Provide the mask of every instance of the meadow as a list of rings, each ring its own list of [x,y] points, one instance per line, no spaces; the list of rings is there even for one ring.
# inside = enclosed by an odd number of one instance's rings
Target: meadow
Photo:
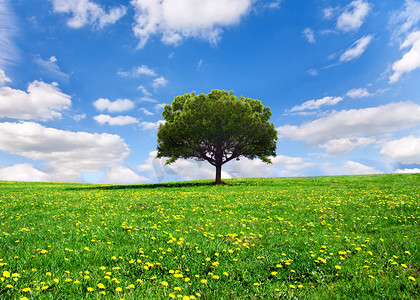
[[[0,299],[275,299],[419,299],[420,263],[420,215],[420,174],[326,177],[238,179],[226,180],[227,186],[213,186],[210,181],[141,185],[112,185],[51,183],[0,182]]]

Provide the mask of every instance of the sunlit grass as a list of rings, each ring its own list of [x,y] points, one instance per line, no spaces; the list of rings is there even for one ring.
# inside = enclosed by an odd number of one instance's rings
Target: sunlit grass
[[[420,298],[419,285],[420,262],[419,215],[420,174],[370,176],[227,180],[227,186],[213,186],[207,181],[155,185],[121,186],[78,184],[0,182],[0,299],[101,299],[265,299],[270,298],[345,299],[363,298],[416,299]]]

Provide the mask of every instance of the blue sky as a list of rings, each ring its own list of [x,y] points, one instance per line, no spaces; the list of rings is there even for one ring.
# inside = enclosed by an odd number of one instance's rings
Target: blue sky
[[[272,120],[278,132],[277,154],[271,165],[245,159],[223,165],[223,178],[266,176],[308,176],[354,174],[420,172],[420,0],[393,1],[359,0],[352,1],[181,0],[0,0],[0,170],[0,180],[73,181],[115,183],[143,183],[165,181],[214,178],[215,169],[207,163],[181,159],[171,166],[164,166],[165,159],[155,160],[156,134],[164,104],[171,103],[175,96],[190,92],[207,93],[214,89],[234,90],[235,95],[258,99],[272,110]]]

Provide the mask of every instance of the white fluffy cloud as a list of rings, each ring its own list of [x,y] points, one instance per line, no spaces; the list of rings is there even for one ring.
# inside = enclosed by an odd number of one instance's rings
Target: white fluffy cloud
[[[144,130],[157,130],[160,124],[162,124],[166,121],[162,120],[158,120],[157,122],[148,122],[144,121],[140,123],[140,127]]]
[[[135,106],[134,102],[128,99],[117,99],[117,100],[113,102],[108,99],[102,98],[101,98],[96,101],[93,103],[94,107],[100,111],[104,111],[106,110],[111,113],[114,112],[121,112],[129,110],[134,108]]]
[[[7,82],[11,82],[11,79],[7,77],[4,71],[0,69],[0,86],[5,84]]]
[[[352,31],[359,29],[363,23],[369,12],[371,8],[371,4],[366,1],[362,0],[356,0],[347,5],[345,11],[338,17],[337,22],[337,29],[341,30],[345,32]],[[325,10],[324,13],[325,15]]]
[[[357,139],[369,135],[377,135],[409,128],[414,126],[420,124],[420,105],[410,102],[398,102],[370,108],[335,111],[326,116],[313,121],[299,126],[295,126],[287,125],[278,127],[277,130],[280,137],[306,141],[309,146],[318,146],[322,145],[327,149],[329,141],[343,139],[345,138],[356,139],[357,142],[346,141],[346,145],[352,144],[357,145],[363,144],[368,141]]]
[[[234,160],[222,166],[222,178],[226,179],[230,178],[253,177],[288,176],[301,175],[297,172],[313,165],[307,162],[303,159],[298,157],[290,157],[280,155],[272,158],[273,165],[267,164],[257,159],[253,160],[243,158],[238,161]],[[157,151],[150,152],[146,163],[138,167],[139,171],[149,174],[150,178],[156,177],[161,182],[167,176],[178,176],[178,179],[185,180],[211,179],[215,179],[215,168],[206,162],[202,162],[189,159],[188,160],[180,159],[174,163],[169,165],[165,165],[166,158],[155,159]]]
[[[315,38],[314,31],[310,28],[305,28],[303,32],[303,34],[308,41],[308,42],[313,44],[314,42],[315,44]]]
[[[43,60],[40,56],[36,56],[34,60],[35,63],[37,64],[49,73],[57,77],[64,79],[68,79],[69,75],[61,71],[57,63],[57,59],[55,56],[51,56],[48,60]]]
[[[17,164],[13,166],[2,168],[0,168],[0,180],[13,181],[29,181],[38,182],[47,181],[51,181],[52,179],[50,175],[35,168],[31,165],[26,163],[24,164]]]
[[[155,78],[153,81],[152,86],[156,89],[160,87],[166,86],[168,83],[168,82],[162,75],[161,77]]]
[[[405,168],[407,169],[398,169],[393,172],[396,173],[407,174],[410,173],[420,173],[420,169],[419,168],[409,169]]]
[[[0,150],[34,160],[38,160],[46,162],[47,166],[45,172],[49,174],[51,180],[58,181],[72,181],[79,180],[82,172],[96,172],[102,169],[112,167],[122,162],[125,157],[129,155],[129,150],[124,141],[117,135],[67,131],[49,128],[33,122],[11,123],[0,123]]]
[[[93,119],[102,125],[107,123],[112,126],[120,126],[132,124],[138,124],[139,122],[136,118],[129,116],[120,116],[112,117],[108,115],[101,114],[101,115],[94,116]]]
[[[185,38],[195,37],[207,40],[215,44],[220,38],[223,27],[233,25],[239,23],[242,17],[249,12],[252,2],[251,0],[132,0],[131,3],[134,7],[136,12],[135,19],[136,24],[133,29],[135,35],[140,39],[139,44],[140,49],[146,44],[151,35],[157,35],[162,36],[162,41],[167,44],[176,44]]]
[[[406,53],[405,53],[401,59],[396,61],[392,66],[393,74],[389,78],[389,83],[395,83],[400,79],[403,74],[414,70],[420,67],[420,31],[416,31],[408,35],[406,39],[403,43],[400,48],[403,49],[411,46],[411,49]]]
[[[388,142],[382,148],[380,153],[389,157],[403,164],[420,164],[420,139],[413,136],[409,136],[396,140]]]
[[[359,137],[353,137],[351,138],[342,138],[332,139],[327,142],[327,143],[320,145],[320,147],[325,148],[328,154],[334,156],[341,155],[345,154],[349,152],[353,149],[358,146],[362,146],[370,144],[375,142],[375,139],[371,138]]]
[[[342,97],[334,97],[328,96],[323,98],[314,100],[309,100],[300,105],[294,107],[290,109],[290,112],[294,112],[308,110],[313,110],[318,109],[323,106],[330,106],[335,105],[343,99]]]
[[[126,76],[137,77],[144,75],[145,76],[157,76],[156,72],[152,69],[147,66],[148,65],[141,65],[141,66],[133,68],[132,70],[128,71],[121,71],[117,73],[118,75],[126,77]]]
[[[126,7],[123,6],[110,8],[108,13],[99,5],[94,2],[90,0],[50,0],[52,3],[54,12],[61,13],[71,14],[73,16],[67,21],[67,25],[72,28],[79,28],[89,24],[102,29],[105,25],[113,24],[126,14]]]
[[[71,97],[61,92],[57,83],[48,84],[41,81],[34,81],[28,85],[27,92],[21,90],[13,89],[9,87],[0,87],[0,117],[4,117],[27,120],[40,120],[44,121],[62,117],[61,112],[70,108],[71,104]]]
[[[382,173],[373,167],[370,167],[356,162],[350,161],[347,164],[347,169],[351,175],[360,175],[375,174],[379,174]]]
[[[353,89],[347,92],[346,95],[351,98],[361,98],[365,97],[372,96],[372,94],[368,92],[366,88],[356,88],[358,89]]]
[[[350,61],[359,57],[364,53],[371,41],[372,41],[373,37],[372,35],[368,35],[359,39],[355,42],[353,43],[351,47],[344,52],[340,57],[339,61],[342,62],[346,62]]]
[[[135,184],[148,182],[152,181],[148,178],[140,175],[135,172],[131,169],[124,166],[118,165],[109,169],[105,176],[104,181],[108,183],[119,184]]]

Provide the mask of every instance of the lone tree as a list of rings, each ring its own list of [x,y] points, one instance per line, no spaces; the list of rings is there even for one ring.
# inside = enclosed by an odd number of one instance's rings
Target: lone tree
[[[221,175],[222,165],[234,159],[245,157],[251,159],[258,158],[267,163],[271,163],[269,156],[275,156],[277,133],[273,124],[269,122],[271,111],[269,107],[264,107],[259,100],[241,97],[239,100],[232,92],[216,90],[212,90],[209,94],[196,95],[195,92],[175,97],[173,103],[165,105],[162,115],[166,121],[159,126],[158,133],[157,158],[168,157],[166,164],[170,164],[181,158],[187,159],[191,158],[201,161],[207,161],[216,168],[215,184],[222,184]]]

